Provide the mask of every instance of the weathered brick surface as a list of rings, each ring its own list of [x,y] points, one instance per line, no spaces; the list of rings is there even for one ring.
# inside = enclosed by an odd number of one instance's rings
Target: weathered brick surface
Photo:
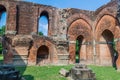
[[[108,34],[110,31],[116,43],[116,51],[118,52],[118,56],[120,53],[119,47],[120,47],[119,41],[120,35],[120,27],[119,23],[120,17],[119,19],[120,9],[117,0],[113,0],[107,4],[101,7],[95,11],[89,11],[71,8],[64,9],[60,9],[53,7],[45,5],[31,3],[18,1],[8,0],[1,0],[0,3],[0,8],[4,8],[2,9],[7,12],[7,16],[6,33],[4,41],[4,48],[8,50],[7,54],[5,54],[5,63],[15,63],[19,62],[19,58],[22,65],[22,61],[23,59],[23,63],[30,65],[36,65],[37,63],[37,54],[44,53],[46,52],[42,51],[38,49],[42,46],[46,46],[48,49],[48,58],[43,60],[40,65],[43,64],[49,64],[47,63],[54,64],[58,64],[65,63],[63,64],[75,63],[75,52],[76,39],[80,36],[84,37],[83,38],[83,39],[80,51],[79,51],[81,63],[89,64],[93,64],[94,63],[98,65],[112,65],[113,57],[113,49],[110,44],[106,44],[106,43],[110,41],[110,37],[109,34]],[[48,22],[49,20],[48,29],[48,35],[46,38],[45,36],[41,37],[37,35],[38,33],[38,21],[42,13],[43,15],[45,11],[45,16],[48,16]],[[120,57],[119,55],[118,58],[116,62],[117,66],[120,70]],[[104,31],[109,35],[108,36],[104,36],[102,35]],[[103,41],[105,44],[99,43]],[[108,30],[108,33],[106,31]]]

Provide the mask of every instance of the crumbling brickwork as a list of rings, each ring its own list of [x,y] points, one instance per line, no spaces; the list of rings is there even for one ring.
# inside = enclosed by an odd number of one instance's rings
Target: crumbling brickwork
[[[107,4],[101,7],[95,11],[89,11],[71,8],[64,9],[60,9],[53,7],[50,6],[31,3],[19,1],[0,0],[0,7],[2,10],[1,6],[4,7],[7,13],[6,33],[3,39],[4,50],[5,49],[7,49],[7,53],[5,54],[4,61],[6,63],[13,63],[17,65],[37,65],[38,56],[36,55],[38,54],[42,56],[41,63],[38,65],[51,64],[68,64],[75,63],[76,57],[76,39],[80,40],[81,44],[79,44],[79,58],[80,63],[90,64],[105,65],[113,65],[116,63],[118,69],[120,69],[120,48],[119,50],[120,44],[120,36],[119,13],[120,15],[118,0],[113,0]],[[47,37],[43,36],[38,36],[38,21],[40,16],[45,13],[46,14],[47,12],[48,20],[48,35]],[[40,50],[44,48],[40,46],[44,46],[45,49],[47,49],[48,54],[42,50]],[[115,42],[116,49],[112,48],[113,42]],[[115,55],[118,55],[118,57],[115,61]],[[81,35],[83,38],[83,40],[81,40]],[[109,37],[112,36],[114,37]]]

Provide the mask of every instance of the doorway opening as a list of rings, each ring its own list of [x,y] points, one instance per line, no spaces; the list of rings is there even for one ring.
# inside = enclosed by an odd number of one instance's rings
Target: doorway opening
[[[81,52],[81,48],[84,37],[80,35],[80,36],[77,37],[76,42],[76,46],[75,59],[75,63],[80,63],[80,59],[81,55],[80,57]]]
[[[106,65],[113,65],[111,66],[116,67],[116,63],[117,57],[118,56],[117,52],[115,48],[114,36],[112,32],[109,30],[104,30],[101,36],[100,41],[102,44],[100,44],[100,54],[101,64]]]
[[[49,56],[49,50],[47,46],[43,45],[40,47],[39,48],[37,52],[37,64],[46,64],[48,62]]]

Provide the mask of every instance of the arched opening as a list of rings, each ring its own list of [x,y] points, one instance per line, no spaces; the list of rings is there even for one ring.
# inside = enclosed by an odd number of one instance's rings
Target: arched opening
[[[0,42],[1,40],[0,45],[0,64],[2,59],[3,61],[3,57],[2,50],[3,52],[2,42],[2,38],[5,33],[6,24],[7,16],[6,8],[4,6],[0,5],[0,40],[1,38]]]
[[[116,49],[115,51],[114,46],[114,37],[113,33],[109,30],[104,30],[101,35],[100,40],[100,45],[99,43],[100,47],[100,60],[102,65],[108,65],[106,66],[110,65],[115,66],[116,64],[116,59],[115,59],[117,55]]]
[[[82,43],[84,43],[84,37],[80,35],[80,36],[77,37],[76,42],[76,48],[75,57],[75,61],[76,63],[80,63],[84,61],[86,57],[86,49],[85,51],[86,47],[85,49],[86,46]]]
[[[46,64],[48,62],[49,56],[49,50],[47,46],[44,45],[40,47],[37,52],[37,63],[38,65],[42,64]]]
[[[6,19],[7,15],[6,12],[2,12],[0,16],[0,36],[3,36],[5,34],[6,24]]]
[[[48,13],[45,11],[43,11],[40,16],[39,20],[38,29],[38,34],[42,36],[48,36],[48,30],[49,18]]]
[[[4,6],[0,6],[0,34],[1,36],[5,34],[6,21],[7,17],[6,8]]]

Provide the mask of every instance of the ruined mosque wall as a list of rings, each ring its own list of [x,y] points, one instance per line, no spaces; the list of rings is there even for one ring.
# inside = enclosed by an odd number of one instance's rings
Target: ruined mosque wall
[[[59,64],[63,63],[66,64],[75,63],[76,49],[75,51],[76,39],[82,40],[80,39],[83,37],[82,45],[81,46],[81,50],[79,51],[80,57],[82,62],[86,64],[109,65],[111,65],[112,59],[110,54],[113,53],[108,49],[112,46],[106,42],[105,43],[105,38],[109,42],[111,38],[110,36],[108,37],[108,33],[110,33],[116,41],[116,47],[118,54],[120,53],[119,44],[120,31],[119,26],[119,5],[117,0],[113,0],[107,4],[99,8],[95,11],[90,11],[71,8],[63,9],[56,8],[51,6],[32,3],[20,1],[6,0],[1,0],[0,3],[0,10],[4,7],[7,13],[6,36],[5,34],[4,43],[5,43],[3,48],[8,50],[7,54],[5,54],[5,60],[4,58],[5,63],[25,64],[27,65],[46,64],[50,63],[51,64]],[[49,20],[48,29],[48,36],[38,36],[38,21],[42,13],[48,16],[48,22]],[[46,48],[44,49],[48,49],[48,54],[42,50],[43,54],[39,54],[40,50]],[[120,56],[118,56],[118,58],[116,62],[117,63],[117,67],[120,68],[119,61],[120,63]],[[40,55],[45,58],[39,63],[38,64],[39,59],[39,55]],[[107,36],[104,37],[104,35],[107,35]]]

